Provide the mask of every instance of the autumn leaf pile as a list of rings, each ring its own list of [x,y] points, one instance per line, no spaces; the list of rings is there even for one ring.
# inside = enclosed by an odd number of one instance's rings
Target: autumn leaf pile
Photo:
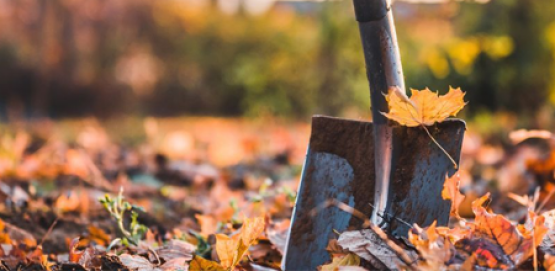
[[[300,160],[290,164],[286,153],[274,153],[274,158],[258,158],[252,153],[233,160],[235,164],[219,164],[229,153],[228,145],[202,139],[213,134],[212,125],[198,138],[191,132],[164,134],[152,118],[143,123],[147,139],[139,145],[129,146],[113,141],[100,125],[86,126],[73,142],[54,137],[52,132],[46,137],[40,135],[45,131],[5,131],[0,140],[0,270],[279,270],[299,177]],[[469,124],[458,173],[445,179],[442,197],[452,201],[450,225],[414,225],[406,238],[395,239],[376,225],[339,233],[328,243],[329,262],[321,266],[320,270],[499,270],[504,269],[555,270],[555,141],[555,137],[546,130],[506,130],[504,145],[497,145],[475,133]],[[442,96],[428,90],[413,90],[410,99],[393,88],[387,97],[392,107],[386,116],[402,125],[423,129],[458,113],[465,104],[461,89],[452,89]],[[222,152],[215,152],[219,167],[207,160],[199,160],[214,146],[221,146]],[[259,144],[251,136],[240,139],[242,149],[254,152]],[[296,138],[286,129],[277,127],[276,138]],[[238,163],[245,157],[256,157],[248,162]],[[190,149],[196,140],[199,150]],[[187,155],[181,156],[175,149],[183,150]],[[293,148],[290,153],[305,152]],[[197,130],[203,130],[202,126],[194,124]],[[272,136],[258,134],[262,139]]]

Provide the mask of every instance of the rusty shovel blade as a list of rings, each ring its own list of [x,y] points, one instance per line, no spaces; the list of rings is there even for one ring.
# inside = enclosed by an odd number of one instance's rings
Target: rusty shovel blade
[[[335,231],[341,232],[350,229],[356,229],[362,226],[363,221],[349,213],[334,207],[319,209],[317,208],[331,199],[343,202],[370,217],[373,209],[375,178],[373,127],[371,122],[358,121],[321,116],[314,116],[312,120],[312,131],[292,219],[282,266],[286,270],[314,270],[331,259],[325,248],[331,238],[337,238]],[[396,236],[404,236],[408,234],[409,226],[399,221],[404,221],[411,225],[415,223],[421,226],[428,226],[436,219],[441,226],[448,223],[451,202],[443,199],[441,194],[446,176],[454,174],[456,170],[448,158],[432,141],[422,127],[411,128],[400,126],[393,126],[393,140],[391,186],[387,214],[398,219],[390,220],[388,232]],[[427,128],[431,134],[458,163],[466,123],[454,118]]]

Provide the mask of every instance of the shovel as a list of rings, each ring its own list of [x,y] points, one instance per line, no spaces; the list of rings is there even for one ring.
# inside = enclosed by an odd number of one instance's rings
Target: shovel
[[[317,115],[312,118],[312,131],[293,213],[282,264],[283,270],[314,270],[331,259],[325,247],[330,239],[337,238],[336,232],[360,228],[364,221],[350,213],[336,208],[327,208],[313,212],[331,199],[344,203],[361,212],[373,222],[395,237],[406,237],[411,224],[427,226],[436,221],[440,225],[447,225],[451,202],[443,199],[441,194],[446,176],[452,176],[457,170],[448,157],[430,138],[422,127],[404,127],[388,121],[380,112],[388,112],[388,106],[384,96],[390,87],[398,87],[404,91],[403,75],[390,3],[385,0],[354,0],[355,15],[359,25],[370,89],[373,123]],[[451,119],[427,128],[430,133],[458,164],[465,127],[463,120]]]

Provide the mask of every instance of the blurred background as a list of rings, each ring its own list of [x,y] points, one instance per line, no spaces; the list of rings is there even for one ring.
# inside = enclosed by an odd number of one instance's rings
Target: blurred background
[[[222,166],[250,161],[263,154],[284,156],[293,164],[301,165],[308,138],[311,114],[322,114],[370,120],[370,102],[363,55],[351,1],[247,0],[100,0],[92,1],[64,0],[0,0],[0,126],[8,127],[7,131],[25,130],[46,141],[53,137],[82,146],[89,144],[101,146],[107,138],[125,146],[137,146],[146,141],[171,158],[210,162]],[[463,88],[469,105],[462,113],[470,128],[465,142],[472,145],[472,134],[479,142],[495,145],[497,151],[511,144],[507,133],[518,128],[555,129],[555,79],[555,2],[548,0],[490,0],[462,1],[434,0],[399,0],[394,2],[394,11],[407,86],[420,89],[427,87],[444,93],[450,86]]]
[[[359,36],[351,1],[201,0],[171,0],[157,1],[135,0],[88,1],[66,0],[0,0],[0,115],[5,122],[18,119],[61,118],[94,116],[104,118],[125,115],[166,117],[187,115],[234,116],[276,116],[309,122],[309,116],[316,113],[353,117],[369,118],[369,97]],[[533,122],[537,114],[553,107],[555,100],[555,42],[555,2],[547,0],[399,1],[393,4],[407,86],[414,88],[428,87],[444,92],[451,85],[467,91],[468,109],[466,113],[471,116],[488,112],[508,111]]]
[[[370,102],[361,43],[351,1],[226,0],[0,0],[0,202],[4,193],[14,202],[31,203],[42,196],[46,205],[56,202],[56,208],[70,212],[98,205],[96,188],[116,192],[123,186],[134,200],[142,199],[156,215],[169,216],[178,225],[185,212],[191,217],[193,212],[214,215],[215,221],[227,221],[250,203],[276,196],[273,216],[289,218],[310,133],[310,115],[321,114],[364,120],[370,120]],[[462,216],[472,216],[471,201],[486,193],[531,195],[538,187],[546,207],[555,208],[555,163],[555,65],[555,0],[396,0],[393,6],[407,87],[422,89],[426,87],[444,93],[452,86],[466,91],[467,107],[459,114],[467,123],[460,167],[461,189],[467,197],[461,210]],[[515,207],[498,199],[498,209]],[[519,128],[547,130],[529,132]],[[89,201],[79,199],[90,192]],[[42,223],[45,232],[52,223]],[[87,189],[76,188],[76,184],[85,184]]]

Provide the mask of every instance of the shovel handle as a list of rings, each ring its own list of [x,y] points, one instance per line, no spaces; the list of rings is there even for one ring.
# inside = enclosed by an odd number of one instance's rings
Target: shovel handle
[[[392,164],[392,128],[388,125],[387,120],[381,113],[390,111],[384,95],[390,87],[396,86],[405,91],[404,82],[399,51],[390,3],[388,0],[353,0],[356,18],[359,23],[359,27],[364,53],[367,75],[369,81],[373,122],[374,126],[375,167],[374,206],[371,221],[375,224],[385,227],[387,223],[383,218],[388,212],[390,189],[390,181]]]
[[[385,0],[354,0],[353,5],[354,3],[355,15],[357,21],[362,22],[376,21],[386,16],[387,13],[390,8],[390,3]]]
[[[390,87],[396,86],[405,91],[402,68],[393,18],[389,0],[353,0],[356,18],[359,23],[359,27],[363,48],[370,89],[373,120],[374,124],[384,124],[388,120],[379,112],[388,112],[388,106],[384,96]]]

